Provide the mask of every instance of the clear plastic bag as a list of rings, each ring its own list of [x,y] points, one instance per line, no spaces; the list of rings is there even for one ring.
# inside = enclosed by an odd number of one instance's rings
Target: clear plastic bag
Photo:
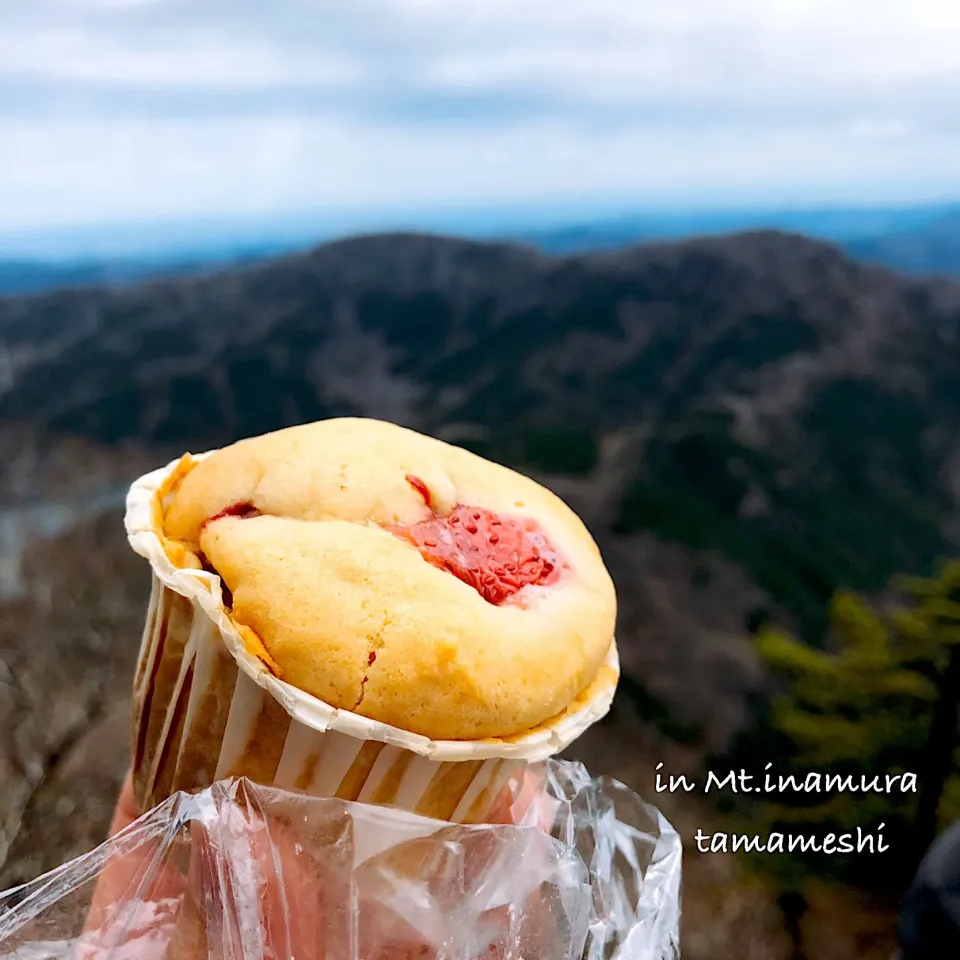
[[[197,795],[176,795],[94,850],[32,882],[0,894],[0,957],[21,960],[263,960],[480,960],[662,960],[679,957],[681,843],[661,814],[615,780],[592,780],[580,764],[550,761],[538,766],[538,786],[520,810],[515,803],[512,825],[459,826],[430,820],[393,809],[289,793],[243,781],[223,781]]]

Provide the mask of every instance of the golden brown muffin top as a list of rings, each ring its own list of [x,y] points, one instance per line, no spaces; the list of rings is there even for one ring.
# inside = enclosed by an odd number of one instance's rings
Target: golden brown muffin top
[[[454,446],[389,423],[349,418],[317,422],[242,441],[199,461],[176,488],[165,514],[165,531],[219,574],[229,592],[232,620],[258,637],[263,659],[281,679],[335,706],[435,739],[475,739],[520,734],[558,714],[594,679],[613,640],[616,611],[614,587],[596,545],[581,521],[559,498],[529,478]]]

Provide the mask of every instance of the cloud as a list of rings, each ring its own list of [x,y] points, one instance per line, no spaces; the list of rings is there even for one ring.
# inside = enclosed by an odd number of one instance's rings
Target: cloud
[[[516,198],[608,195],[639,199],[678,196],[811,195],[863,191],[960,191],[960,133],[955,118],[960,95],[960,7],[953,0],[875,1],[866,11],[854,0],[678,0],[664,5],[604,0],[133,0],[35,0],[0,7],[0,182],[10,186],[0,230],[33,224],[318,205],[513,202]]]

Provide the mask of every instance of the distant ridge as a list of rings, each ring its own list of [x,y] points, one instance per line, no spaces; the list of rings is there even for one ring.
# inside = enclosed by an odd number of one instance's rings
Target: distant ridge
[[[763,230],[797,233],[840,245],[856,257],[910,273],[957,275],[960,271],[960,206],[942,204],[901,208],[854,208],[629,214],[570,221],[560,225],[509,229],[478,221],[467,219],[427,233],[466,237],[483,241],[516,243],[557,255],[626,249],[634,245]],[[114,237],[109,231],[98,241],[92,228],[58,241],[63,248],[55,259],[8,253],[18,247],[10,238],[0,245],[0,294],[23,293],[100,283],[125,283],[148,277],[182,275],[221,268],[233,264],[261,261],[306,250],[335,236],[350,236],[344,229],[334,231],[306,221],[263,223],[258,234],[251,225],[204,225],[145,229],[142,236],[130,228]],[[70,256],[65,251],[71,243],[103,248],[98,255]],[[107,254],[107,250],[126,250],[123,255]],[[34,237],[33,246],[40,250],[42,241]],[[54,235],[45,242],[56,245]]]
[[[960,278],[960,211],[952,215],[944,217],[922,227],[852,242],[846,246],[851,254],[861,259],[913,274],[939,274]]]
[[[800,234],[849,246],[888,235],[914,231],[918,233],[946,218],[960,216],[960,205],[939,204],[902,208],[830,208],[749,210],[651,215],[634,214],[572,223],[553,228],[507,234],[508,238],[520,240],[552,253],[571,253],[599,249],[620,249],[637,243],[684,239],[760,230],[776,230]]]
[[[45,291],[101,285],[119,285],[132,283],[149,278],[184,276],[260,259],[258,255],[230,256],[211,254],[197,259],[143,260],[122,260],[49,262],[25,260],[0,260],[0,295],[34,294]]]

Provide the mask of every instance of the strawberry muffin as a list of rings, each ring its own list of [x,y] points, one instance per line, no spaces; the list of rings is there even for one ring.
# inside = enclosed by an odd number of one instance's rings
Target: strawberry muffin
[[[333,706],[433,739],[452,740],[514,736],[555,717],[596,678],[613,644],[616,609],[615,588],[585,524],[556,496],[532,480],[460,448],[389,423],[347,418],[311,423],[240,442],[216,452],[197,464],[174,490],[164,515],[164,533],[197,566],[216,573],[222,579],[230,615],[251,649],[277,677]]]
[[[216,781],[238,777],[318,796],[392,806],[441,820],[485,823],[509,799],[532,765],[559,752],[610,708],[619,675],[615,636],[615,588],[586,526],[559,498],[529,478],[449,444],[388,423],[362,419],[335,419],[287,429],[173,463],[135,481],[127,498],[126,526],[131,545],[152,566],[153,582],[133,691],[133,786],[139,807],[153,806],[176,791],[201,789]]]

